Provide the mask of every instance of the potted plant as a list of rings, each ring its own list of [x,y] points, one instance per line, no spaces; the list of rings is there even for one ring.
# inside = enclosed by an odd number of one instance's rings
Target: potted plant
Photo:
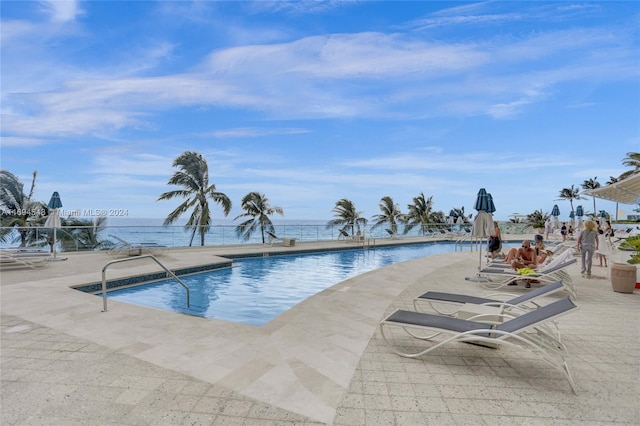
[[[623,241],[620,245],[620,250],[633,251],[633,253],[627,263],[632,264],[640,264],[640,236],[632,236]]]
[[[635,265],[640,264],[640,236],[633,236],[627,238],[620,246],[620,250],[633,251],[632,255],[627,261],[627,263],[613,263],[611,267],[611,279],[613,290],[617,292],[626,293],[633,293],[636,286],[637,268]]]

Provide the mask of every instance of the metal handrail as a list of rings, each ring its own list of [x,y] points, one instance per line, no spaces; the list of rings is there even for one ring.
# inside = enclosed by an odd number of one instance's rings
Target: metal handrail
[[[473,242],[471,234],[464,234],[459,237],[455,242],[454,249],[457,253],[459,246],[461,252],[463,249],[463,244],[467,241]],[[471,247],[471,250],[473,250],[473,247]]]
[[[131,258],[119,259],[113,260],[109,262],[103,267],[102,272],[102,285],[103,307],[103,312],[107,312],[107,298],[106,275],[106,269],[112,264],[148,258],[152,259],[154,261],[161,267],[172,277],[180,283],[185,289],[187,293],[186,302],[187,300],[187,308],[191,307],[190,306],[190,293],[189,289],[180,278],[179,278],[171,271],[158,260],[155,256],[151,255],[144,255]]]

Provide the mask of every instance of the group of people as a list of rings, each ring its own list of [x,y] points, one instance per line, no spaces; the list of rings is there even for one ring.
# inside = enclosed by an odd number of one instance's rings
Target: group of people
[[[577,243],[577,249],[581,252],[582,266],[581,273],[589,278],[591,277],[591,269],[593,261],[593,256],[597,253],[600,263],[600,267],[607,267],[607,257],[609,254],[609,246],[606,241],[614,235],[614,231],[609,221],[606,221],[604,229],[594,221],[588,221],[584,223],[585,228],[581,233]]]
[[[571,224],[567,226],[566,222],[563,222],[560,228],[560,233],[562,237],[563,242],[567,240],[567,237],[573,236],[575,231]],[[545,223],[545,229],[546,239],[549,240],[549,234],[553,232],[553,228],[552,226],[551,219],[547,219]]]
[[[591,279],[591,273],[594,254],[598,255],[601,267],[607,267],[608,245],[606,240],[615,234],[608,220],[604,230],[593,220],[584,221],[584,228],[579,234],[577,242],[577,248],[580,252],[581,258],[581,275]],[[504,258],[504,262],[511,265],[513,269],[529,268],[534,269],[546,261],[551,252],[545,249],[543,235],[539,234],[535,236],[535,245],[531,248],[531,243],[525,240],[519,248],[514,247],[509,250]],[[502,240],[498,223],[494,221],[494,232],[490,237],[488,249],[492,260],[501,256]],[[564,223],[562,232],[564,242],[569,232],[573,233],[572,227],[567,228]],[[530,287],[529,282],[526,287]]]

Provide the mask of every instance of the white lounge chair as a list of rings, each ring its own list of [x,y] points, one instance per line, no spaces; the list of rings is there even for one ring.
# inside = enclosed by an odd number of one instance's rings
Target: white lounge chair
[[[562,279],[566,289],[575,301],[577,298],[577,290],[573,284],[572,278],[566,271],[567,267],[577,262],[571,251],[566,251],[546,265],[541,265],[534,273],[526,275],[521,275],[517,271],[504,268],[489,267],[481,269],[478,274],[480,284],[485,288],[494,290],[500,288],[510,285],[516,285],[518,280],[536,280],[543,283],[551,283]]]
[[[269,243],[271,247],[275,242],[280,241],[281,241],[282,245],[285,246],[294,246],[295,244],[296,239],[294,238],[284,237],[280,238],[274,233],[270,231],[266,231],[266,232],[269,237]]]
[[[144,253],[159,254],[169,247],[152,242],[147,242],[131,243],[117,236],[110,234],[109,236],[119,242],[113,246],[109,251],[112,254],[134,256],[138,256]]]
[[[23,268],[33,268],[31,269],[39,268],[44,266],[53,259],[51,253],[40,251],[42,250],[20,249],[4,249],[0,251],[0,268],[4,269]]]
[[[420,306],[427,304],[438,314],[451,316],[456,315],[463,304],[472,304],[498,307],[502,309],[512,309],[525,310],[528,305],[533,305],[535,309],[541,306],[534,301],[542,297],[547,296],[562,290],[566,288],[563,281],[559,280],[533,290],[514,298],[513,295],[507,294],[488,295],[487,297],[481,297],[452,293],[448,293],[429,291],[420,295],[414,299],[414,307],[417,311],[421,311]],[[505,300],[497,299],[491,297],[510,297]],[[446,305],[449,309],[442,309]]]
[[[522,348],[540,356],[547,363],[562,372],[568,380],[573,392],[577,392],[566,361],[566,348],[555,334],[549,330],[548,323],[578,307],[567,297],[557,301],[514,317],[504,315],[505,322],[484,322],[481,315],[469,320],[405,310],[397,310],[382,320],[379,325],[382,336],[393,352],[401,356],[413,358],[421,356],[449,343],[456,342],[477,343],[475,344],[491,343]],[[424,340],[431,340],[441,334],[450,335],[441,341],[424,349],[416,348],[413,342],[407,344],[414,348],[410,353],[401,349],[395,339],[391,339],[384,330],[398,327],[414,338]],[[414,330],[430,333],[424,336],[416,335]]]
[[[355,235],[350,235],[347,231],[343,229],[338,229],[339,233],[338,240],[339,240],[344,237],[345,242],[361,242],[365,239],[364,238],[363,236],[359,234]]]

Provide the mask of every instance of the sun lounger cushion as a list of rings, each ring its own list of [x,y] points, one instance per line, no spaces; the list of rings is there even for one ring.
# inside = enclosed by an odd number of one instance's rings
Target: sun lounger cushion
[[[402,324],[407,324],[426,327],[444,329],[461,333],[472,330],[483,329],[491,329],[491,324],[481,324],[477,322],[445,316],[402,310],[398,310],[389,316],[385,321],[392,322],[396,322]]]

